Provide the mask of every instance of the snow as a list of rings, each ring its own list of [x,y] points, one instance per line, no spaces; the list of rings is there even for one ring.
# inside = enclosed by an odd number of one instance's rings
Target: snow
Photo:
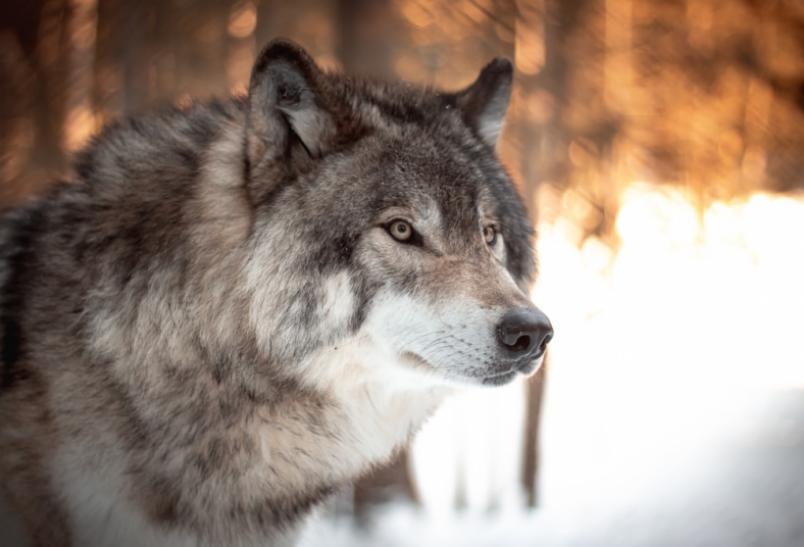
[[[377,512],[369,529],[356,529],[347,516],[318,515],[303,537],[302,547],[373,546],[397,547],[428,546],[551,546],[628,547],[657,546],[737,547],[748,546],[799,547],[804,544],[804,473],[800,462],[804,461],[804,394],[797,391],[768,393],[728,412],[736,419],[702,445],[690,446],[688,450],[669,451],[664,457],[651,455],[652,465],[635,468],[607,465],[605,477],[593,477],[602,470],[593,463],[577,469],[577,475],[556,470],[552,477],[546,465],[542,506],[531,512],[505,502],[496,510],[474,506],[463,512],[435,510],[428,506],[418,510],[403,502],[392,503]],[[597,455],[591,450],[574,458],[573,462],[593,462]]]

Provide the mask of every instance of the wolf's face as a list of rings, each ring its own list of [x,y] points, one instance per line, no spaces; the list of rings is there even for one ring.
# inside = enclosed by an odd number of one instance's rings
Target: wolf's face
[[[407,86],[348,81],[321,72],[302,50],[280,42],[268,47],[256,64],[251,83],[248,143],[251,193],[261,216],[285,222],[285,233],[293,233],[303,259],[296,267],[314,271],[319,285],[307,288],[306,346],[322,351],[352,348],[343,359],[378,361],[365,366],[391,369],[409,377],[498,385],[535,370],[553,333],[547,317],[532,305],[525,291],[532,277],[531,229],[525,209],[493,151],[510,95],[511,67],[507,61],[494,60],[481,73],[476,82],[459,93],[437,93]],[[298,325],[300,319],[287,316],[285,320]]]
[[[387,135],[366,138],[368,157],[349,160],[348,172],[357,175],[341,199],[331,196],[336,208],[329,213],[342,227],[352,223],[356,241],[351,259],[352,275],[374,289],[360,331],[383,346],[403,365],[435,377],[495,384],[507,382],[518,374],[533,372],[552,333],[546,317],[533,307],[523,290],[530,267],[529,235],[524,215],[509,182],[488,150],[466,150],[449,141],[448,134],[426,134],[413,127],[400,130],[401,136]],[[359,165],[372,165],[370,171],[360,172]]]

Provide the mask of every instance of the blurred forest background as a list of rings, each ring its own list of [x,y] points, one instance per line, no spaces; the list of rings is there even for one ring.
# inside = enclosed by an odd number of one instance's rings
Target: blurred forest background
[[[800,194],[804,186],[804,3],[799,0],[301,0],[290,2],[271,0],[3,0],[0,19],[0,210],[40,193],[56,179],[69,179],[70,156],[107,122],[159,106],[244,92],[255,53],[269,39],[284,36],[303,44],[323,67],[383,78],[398,78],[454,89],[470,83],[484,63],[497,55],[512,58],[516,69],[513,98],[500,151],[540,229],[544,280],[533,296],[578,313],[562,317],[569,335],[571,326],[601,315],[603,289],[622,301],[617,273],[622,270],[630,239],[646,232],[709,257],[728,247],[751,266],[761,259],[749,236],[752,224],[774,218],[783,224],[767,238],[799,238],[803,209]],[[530,380],[513,411],[513,438],[493,440],[474,430],[466,435],[513,446],[514,460],[512,475],[488,480],[513,482],[524,506],[539,506],[539,426],[546,379],[541,373]],[[404,452],[398,462],[358,485],[345,506],[362,520],[377,502],[400,496],[421,502],[422,479],[411,477],[412,455]],[[447,504],[459,508],[471,505],[471,471],[454,477]],[[761,290],[782,268],[798,274],[800,267],[777,261],[747,280]],[[724,245],[707,246],[723,207],[729,211]],[[713,352],[744,332],[738,328],[722,338],[708,334],[700,346]],[[565,249],[597,277],[570,277]],[[501,505],[504,488],[491,485],[482,495],[486,509]],[[786,354],[783,375],[804,362],[800,351]],[[715,287],[731,277],[731,262],[709,280]],[[565,352],[564,361],[595,361],[598,355]],[[720,322],[721,303],[705,301],[712,311],[705,319]],[[580,309],[576,301],[594,292],[597,307]],[[699,263],[691,261],[686,279],[698,284]],[[671,286],[674,272],[664,269],[664,286]],[[751,360],[767,345],[757,339]],[[801,245],[780,252],[786,257],[800,251]],[[773,316],[782,308],[761,308]]]
[[[163,104],[243,92],[256,50],[272,37],[287,36],[305,45],[323,66],[388,78],[400,78],[452,88],[469,83],[481,65],[493,56],[504,55],[515,60],[516,86],[502,153],[532,205],[537,183],[575,191],[582,227],[591,234],[609,234],[622,184],[635,178],[691,186],[702,201],[763,189],[784,190],[804,186],[804,4],[797,0],[616,0],[440,1],[418,0],[298,0],[293,3],[267,0],[5,0],[0,11],[0,136],[0,200],[5,206],[39,190],[67,169],[69,156],[107,121]]]

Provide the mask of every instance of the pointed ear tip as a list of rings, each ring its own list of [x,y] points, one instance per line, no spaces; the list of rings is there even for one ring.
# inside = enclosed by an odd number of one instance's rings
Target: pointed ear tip
[[[302,61],[306,64],[312,64],[312,59],[305,49],[295,42],[291,40],[283,38],[277,38],[268,42],[263,48],[258,55],[254,67],[255,69],[264,67],[272,61],[283,60],[294,62]]]
[[[285,52],[303,52],[304,50],[300,45],[292,40],[282,37],[278,37],[271,40],[263,47],[262,52],[266,53],[270,51]]]
[[[496,57],[486,65],[482,72],[487,72],[492,73],[498,76],[502,76],[513,77],[513,64],[507,57]]]

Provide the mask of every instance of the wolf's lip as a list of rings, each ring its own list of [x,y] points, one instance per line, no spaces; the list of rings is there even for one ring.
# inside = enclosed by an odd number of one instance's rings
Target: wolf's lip
[[[512,369],[506,372],[499,373],[481,378],[481,383],[488,385],[503,385],[509,383],[518,374],[518,370]]]
[[[487,376],[482,377],[481,381],[486,382],[493,383],[502,378],[510,377],[512,378],[518,374],[529,376],[535,372],[539,367],[541,363],[541,358],[536,358],[512,365],[511,367],[503,371],[494,373]]]
[[[484,379],[490,379],[511,374],[512,373],[516,372],[516,369],[509,369],[504,371],[495,373],[485,376],[481,377]]]

